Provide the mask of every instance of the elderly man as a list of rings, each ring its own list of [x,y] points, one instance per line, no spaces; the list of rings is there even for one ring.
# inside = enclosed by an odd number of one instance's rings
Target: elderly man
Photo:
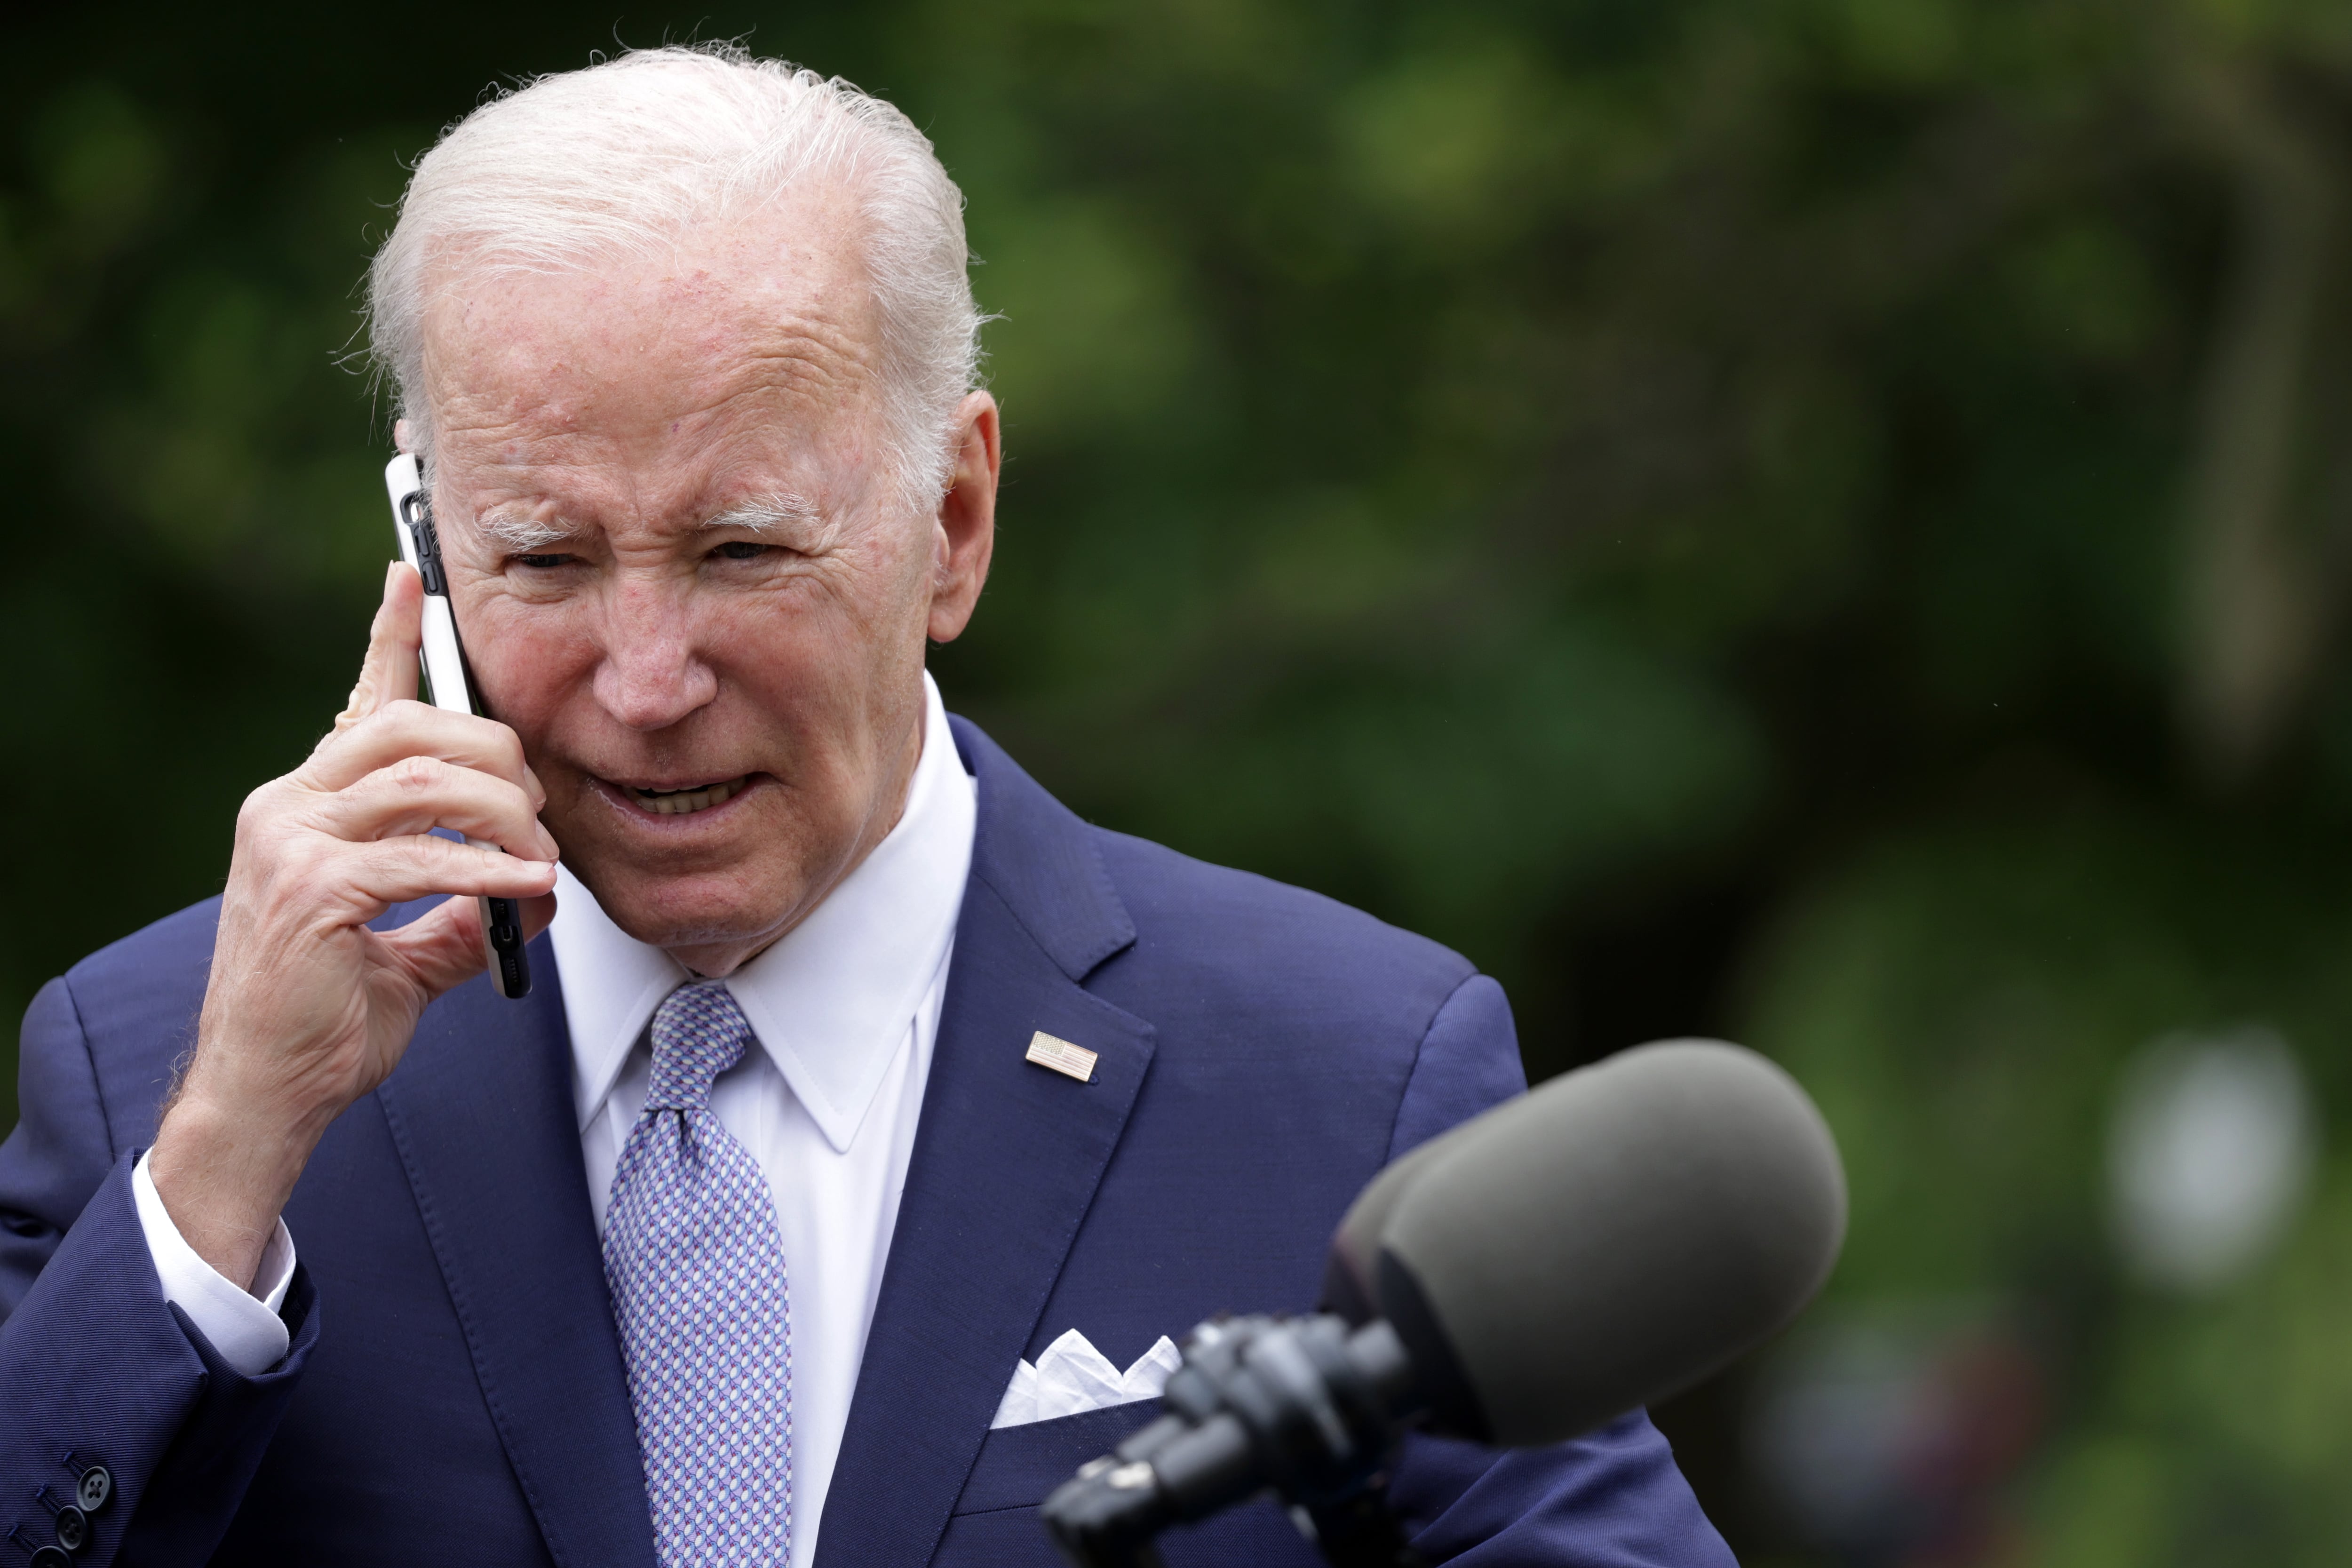
[[[36,1563],[980,1564],[1050,1561],[1034,1507],[1055,1482],[1141,1422],[1173,1352],[1160,1338],[1218,1310],[1310,1306],[1324,1240],[1352,1192],[1401,1151],[1522,1087],[1502,994],[1456,956],[1325,900],[1085,826],[939,701],[923,655],[968,624],[989,566],[1000,449],[996,405],[974,387],[977,334],[957,190],[904,116],[845,85],[726,49],[663,49],[542,81],[476,111],[424,159],[372,276],[375,343],[399,390],[398,442],[427,464],[455,605],[488,719],[415,702],[420,584],[394,568],[351,705],[299,769],[255,791],[239,817],[226,892],[90,958],[39,994],[25,1024],[21,1121],[0,1159],[0,1531]],[[1638,1415],[1580,1444],[1507,1456],[1415,1440],[1391,1491],[1426,1553],[1484,1563],[1727,1563],[1657,1434]],[[1171,1563],[1312,1562],[1289,1521],[1264,1501],[1170,1539]],[[475,894],[526,900],[539,988],[510,1003],[481,978]]]

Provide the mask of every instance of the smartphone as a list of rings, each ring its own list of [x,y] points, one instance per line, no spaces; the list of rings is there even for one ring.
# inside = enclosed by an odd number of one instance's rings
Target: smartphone
[[[471,715],[478,711],[451,603],[431,509],[415,457],[404,453],[388,462],[385,473],[400,559],[417,570],[423,581],[422,660],[432,703],[444,710]],[[485,897],[478,899],[486,959],[493,983],[501,995],[518,1001],[529,994],[531,983],[519,900]],[[490,847],[469,837],[468,844]]]

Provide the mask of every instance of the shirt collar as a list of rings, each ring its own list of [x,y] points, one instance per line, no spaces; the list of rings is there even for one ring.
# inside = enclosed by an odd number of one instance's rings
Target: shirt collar
[[[903,815],[889,835],[793,930],[726,983],[768,1055],[835,1152],[846,1151],[951,943],[971,862],[977,812],[974,782],[964,773],[936,686],[926,671],[924,742]],[[569,871],[559,868],[558,911],[551,931],[573,1053],[577,1115],[583,1131],[597,1116],[658,1004],[689,974],[674,958],[625,934]]]

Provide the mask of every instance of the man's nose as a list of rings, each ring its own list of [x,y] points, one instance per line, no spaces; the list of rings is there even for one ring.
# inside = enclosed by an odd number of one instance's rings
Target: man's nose
[[[717,676],[698,655],[694,635],[690,589],[657,582],[625,582],[617,586],[609,604],[604,645],[593,688],[598,703],[621,723],[639,731],[656,731],[676,724],[717,696]]]

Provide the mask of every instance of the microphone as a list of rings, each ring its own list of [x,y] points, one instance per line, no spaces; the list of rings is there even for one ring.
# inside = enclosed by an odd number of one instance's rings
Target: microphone
[[[1269,1489],[1291,1505],[1334,1563],[1393,1565],[1412,1561],[1384,1506],[1382,1471],[1406,1426],[1493,1445],[1559,1443],[1695,1384],[1789,1324],[1825,1280],[1843,1238],[1847,1196],[1834,1141],[1815,1106],[1788,1074],[1759,1055],[1720,1041],[1680,1040],[1639,1047],[1557,1079],[1428,1142],[1379,1173],[1351,1206],[1332,1240],[1322,1313],[1303,1319],[1216,1319],[1194,1330],[1161,1397],[1165,1413],[1054,1492],[1042,1510],[1050,1532],[1077,1568],[1139,1568],[1157,1563],[1156,1534]]]

